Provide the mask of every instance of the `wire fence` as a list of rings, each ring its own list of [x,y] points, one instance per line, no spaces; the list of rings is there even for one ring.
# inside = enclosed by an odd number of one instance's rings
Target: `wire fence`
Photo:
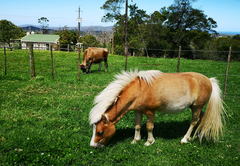
[[[234,91],[235,87],[240,87],[240,79],[237,79],[237,81],[232,81],[240,77],[239,73],[240,69],[240,63],[230,60],[231,54],[239,54],[239,52],[233,52],[230,50],[228,51],[215,52],[209,51],[200,51],[200,52],[216,54],[220,53],[225,54],[224,57],[229,62],[221,61],[214,61],[214,65],[218,66],[217,70],[209,72],[196,70],[195,72],[199,72],[205,75],[209,77],[219,77],[223,80],[225,80],[224,84],[220,84],[224,92],[223,97],[227,96],[229,98],[240,98],[240,94],[239,90]],[[32,78],[41,73],[43,75],[49,75],[51,72],[52,79],[54,79],[54,75],[56,77],[64,76],[69,77],[80,75],[80,69],[78,56],[75,57],[74,60],[67,63],[53,63],[52,59],[54,47],[50,47],[49,55],[51,55],[51,62],[50,59],[45,60],[41,63],[38,62],[34,68],[30,67],[31,75]],[[175,71],[179,72],[179,69],[181,72],[186,71],[190,71],[197,66],[204,64],[205,66],[209,65],[213,65],[213,61],[209,61],[203,60],[200,65],[198,61],[181,59],[181,55],[190,50],[165,50],[165,55],[174,52],[176,57],[179,57],[170,59],[166,56],[165,56],[166,61],[163,60],[164,58],[161,58],[161,65],[159,62],[155,62],[157,58],[146,58],[140,63],[136,64],[137,68],[142,70],[150,68],[153,66],[154,68],[158,68],[158,66],[164,66],[164,62],[166,64],[172,63],[171,64],[176,67]],[[1,62],[3,71],[5,76],[9,75],[9,70],[13,71],[24,77],[29,74],[29,70],[25,70],[29,67],[29,56],[14,56],[14,52],[9,50],[12,48],[7,47],[3,47],[1,55],[4,55],[4,63]],[[111,66],[116,66],[113,68],[110,70],[123,70],[126,63],[124,61],[125,57],[121,56],[123,61],[115,63],[108,61]],[[31,61],[31,54],[39,52],[40,48],[34,48],[36,49],[32,52],[28,49],[25,54],[30,54],[30,66],[35,64]],[[229,75],[229,66],[235,66],[233,72],[232,69]],[[175,69],[168,69],[164,72],[173,72]],[[234,89],[227,93],[226,92],[227,87],[232,87],[228,89]],[[8,54],[11,54],[12,58],[8,60]],[[81,50],[82,53],[87,47],[83,47]],[[11,63],[11,69],[6,68],[10,65],[8,64]],[[60,59],[66,57],[56,57]],[[35,58],[35,61],[39,61],[39,59]],[[51,66],[51,70],[49,72],[49,66]],[[32,75],[32,70],[36,73]],[[109,53],[111,53],[111,49],[109,49]],[[163,51],[162,49],[157,51]],[[128,68],[132,68],[129,65]],[[78,66],[79,70],[76,70]],[[217,71],[218,69],[222,72]]]
[[[203,50],[197,50],[191,49],[193,50],[181,50],[181,57],[189,59],[199,59],[208,60],[221,61],[225,61],[229,60],[227,55],[230,51]],[[141,56],[159,58],[175,58],[179,56],[175,53],[180,51],[177,49],[173,50],[169,49],[149,48],[128,48],[128,55],[131,56]],[[36,43],[33,43],[33,49],[40,51],[41,50],[49,50],[50,52],[50,45],[51,45],[54,51],[79,52],[78,51],[78,47],[77,45],[69,44],[52,44],[44,43],[40,44]],[[10,49],[14,51],[16,49],[22,49],[28,51],[29,49],[29,44],[27,43],[15,42],[8,43],[10,44],[4,42],[0,42],[0,48],[5,48],[3,47]],[[124,55],[124,47],[115,46],[115,47],[110,46],[108,47],[109,53],[117,55]],[[240,62],[240,51],[237,51],[231,50],[231,61],[236,61]],[[82,52],[90,46],[86,46],[82,45],[81,48]]]

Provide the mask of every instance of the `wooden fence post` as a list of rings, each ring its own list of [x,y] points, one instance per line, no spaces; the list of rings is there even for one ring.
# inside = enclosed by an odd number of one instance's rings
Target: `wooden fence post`
[[[127,15],[128,11],[128,0],[126,0],[125,15],[125,42],[124,47],[125,45],[124,54],[126,58],[125,65],[125,72],[127,70],[127,66],[128,52],[127,36],[128,22],[128,13]]]
[[[82,44],[78,43],[78,48],[79,60],[78,65],[79,69],[78,80],[80,80],[80,76],[81,66],[80,67],[81,59],[80,55],[81,51],[81,47],[80,49],[81,45]],[[79,39],[79,41],[80,41],[80,40]]]
[[[29,43],[29,47],[30,59],[30,63],[31,77],[32,79],[36,77],[35,68],[34,60],[33,49],[33,43]]]
[[[7,74],[7,66],[6,53],[6,47],[4,45],[4,52],[5,66],[5,77]]]
[[[226,72],[225,79],[224,89],[223,96],[223,100],[225,100],[226,90],[227,85],[227,81],[229,66],[230,62],[231,50],[231,45],[229,49],[228,60]]]
[[[52,45],[50,45],[51,49],[51,60],[52,74],[52,78],[54,81],[54,76],[53,63],[53,56],[52,49]]]
[[[177,69],[177,73],[179,73],[180,60],[181,54],[181,46],[179,46],[179,53],[178,60]]]

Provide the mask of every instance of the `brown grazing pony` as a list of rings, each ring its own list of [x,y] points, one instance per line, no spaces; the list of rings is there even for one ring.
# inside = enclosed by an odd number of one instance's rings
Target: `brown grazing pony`
[[[214,139],[218,139],[220,133],[222,135],[222,125],[221,116],[223,116],[224,112],[223,102],[220,96],[221,91],[215,78],[208,78],[202,74],[190,72],[182,73],[164,73],[155,70],[143,71],[138,72],[136,69],[135,71],[125,72],[116,76],[116,80],[109,84],[95,99],[94,103],[95,105],[92,109],[89,116],[90,122],[93,126],[93,135],[89,146],[95,147],[104,146],[115,133],[115,126],[122,116],[123,116],[130,111],[134,111],[135,117],[135,135],[132,143],[135,143],[141,139],[140,131],[143,113],[147,116],[147,124],[148,138],[145,144],[147,147],[155,142],[152,131],[154,126],[154,121],[155,111],[168,114],[179,113],[190,107],[192,111],[192,118],[189,129],[181,141],[181,143],[187,143],[190,139],[191,132],[198,122],[201,121],[194,135],[199,131],[200,142],[204,136],[207,140]],[[202,110],[207,101],[208,103],[205,115]]]
[[[108,67],[107,58],[108,60],[108,50],[105,48],[100,48],[90,47],[84,51],[84,55],[82,63],[80,65],[82,72],[83,70],[83,75],[84,73],[85,75],[88,68],[88,73],[90,73],[91,65],[94,63],[99,63],[99,68],[98,70],[99,72],[102,66],[102,63],[100,62],[104,61],[105,63],[105,71],[107,71]]]

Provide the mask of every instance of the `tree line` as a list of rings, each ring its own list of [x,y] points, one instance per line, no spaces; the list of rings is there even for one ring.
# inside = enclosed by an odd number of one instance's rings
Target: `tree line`
[[[206,56],[206,52],[201,52],[201,50],[210,51],[228,51],[231,45],[233,51],[240,51],[240,36],[238,35],[231,37],[219,37],[215,28],[217,28],[217,22],[212,18],[207,16],[203,11],[192,7],[193,0],[175,0],[173,4],[168,7],[162,7],[159,11],[155,11],[151,14],[147,14],[145,10],[138,8],[137,4],[130,5],[128,6],[130,13],[128,17],[128,36],[127,36],[129,51],[130,55],[145,56],[147,55],[157,57],[166,55],[166,50],[178,50],[179,46],[181,46],[182,50],[189,50],[182,53],[182,57],[194,59],[195,58],[203,58]],[[124,24],[125,20],[125,14],[121,14],[122,5],[126,2],[122,0],[107,0],[101,8],[107,13],[103,16],[102,20],[106,22],[112,21],[116,22],[114,29],[114,47],[118,48],[120,49],[115,49],[115,53],[123,55],[124,53],[123,46],[124,48],[124,32],[125,28]],[[177,54],[173,52],[168,52],[166,56],[173,58],[177,56]],[[240,54],[236,54],[236,58],[240,60]],[[226,57],[221,57],[224,59],[228,58],[226,53]]]

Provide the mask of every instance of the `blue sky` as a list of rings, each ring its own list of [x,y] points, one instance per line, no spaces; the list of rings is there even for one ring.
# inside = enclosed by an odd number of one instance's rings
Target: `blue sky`
[[[68,0],[41,0],[37,1],[33,0],[0,0],[0,4],[1,8],[0,13],[0,20],[6,19],[12,22],[16,25],[31,24],[35,25],[39,25],[37,21],[42,17],[47,17],[49,20],[49,27],[61,27],[66,25],[69,27],[77,27],[78,7],[79,5],[82,11],[81,13],[82,21],[81,26],[110,26],[115,23],[106,23],[100,21],[105,12],[99,8],[104,4],[106,0]],[[194,7],[203,10],[207,16],[213,18],[217,22],[218,26],[217,31],[225,31],[240,32],[240,0],[199,0],[191,5]],[[174,0],[128,0],[130,5],[136,3],[139,8],[145,10],[149,14],[150,14],[157,10],[158,11],[165,6],[167,7],[174,3]]]

